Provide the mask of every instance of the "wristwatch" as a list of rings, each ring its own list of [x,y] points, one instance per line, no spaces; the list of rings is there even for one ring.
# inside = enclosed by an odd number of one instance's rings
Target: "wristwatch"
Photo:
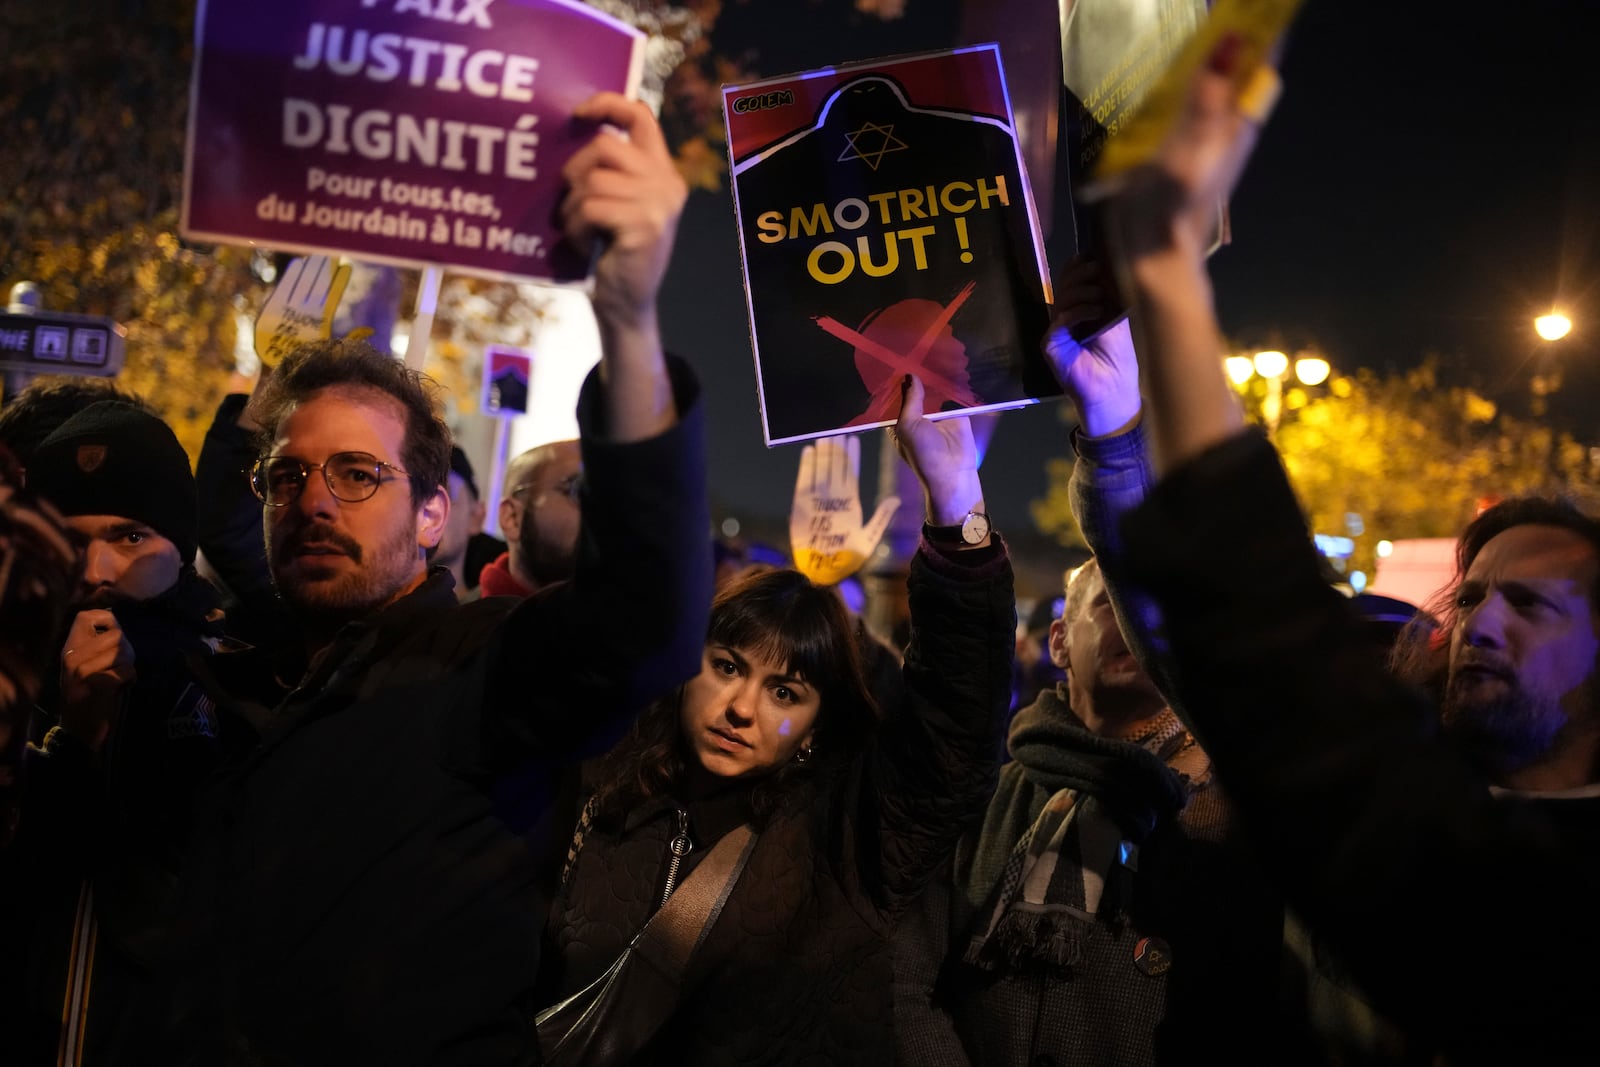
[[[935,526],[924,523],[923,530],[924,537],[931,542],[948,544],[957,542],[970,546],[980,545],[991,533],[991,526],[988,514],[974,510],[968,512],[964,519],[959,525]]]

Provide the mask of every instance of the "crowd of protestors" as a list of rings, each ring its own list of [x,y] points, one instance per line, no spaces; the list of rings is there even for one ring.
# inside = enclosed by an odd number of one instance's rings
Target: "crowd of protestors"
[[[690,366],[661,350],[655,307],[686,191],[648,109],[604,93],[577,113],[607,126],[566,170],[568,239],[598,246],[593,301],[603,352],[578,401],[579,436],[511,459],[492,540],[474,472],[442,421],[434,383],[358,339],[308,343],[219,410],[194,472],[171,430],[135,397],[81,383],[30,388],[0,410],[0,833],[0,1057],[13,1064],[761,1064],[1550,1063],[1593,1059],[1587,1028],[1600,776],[1600,521],[1546,499],[1498,504],[1461,534],[1458,581],[1432,615],[1382,639],[1328,583],[1276,455],[1228,390],[1204,257],[1216,215],[1256,137],[1221,51],[1193,81],[1184,114],[1154,162],[1105,192],[1115,276],[1134,318],[1080,345],[1070,329],[1106,311],[1095,264],[1063,273],[1046,354],[1076,412],[1073,506],[1095,559],[1070,571],[1038,656],[1055,671],[1014,713],[1015,598],[1004,537],[991,530],[968,421],[924,419],[922,381],[901,382],[895,440],[924,490],[925,527],[908,575],[910,641],[894,649],[867,633],[836,590],[779,565],[713,574],[702,399]]]

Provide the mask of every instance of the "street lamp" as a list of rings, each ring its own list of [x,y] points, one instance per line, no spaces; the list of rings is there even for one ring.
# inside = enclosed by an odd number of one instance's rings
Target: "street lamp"
[[[1265,379],[1274,379],[1281,380],[1289,366],[1289,358],[1284,352],[1273,350],[1256,352],[1252,362],[1256,373]]]
[[[1284,352],[1276,350],[1262,350],[1251,356],[1239,355],[1227,356],[1224,362],[1227,375],[1236,386],[1244,386],[1252,377],[1260,376],[1266,384],[1266,395],[1262,403],[1261,412],[1270,434],[1275,434],[1281,417],[1283,405],[1283,385],[1292,367],[1295,378],[1303,385],[1314,386],[1324,383],[1331,374],[1331,365],[1323,358],[1307,355],[1292,359]]]
[[[1331,372],[1331,366],[1328,361],[1319,357],[1308,357],[1299,359],[1295,363],[1295,373],[1297,378],[1303,385],[1312,386],[1321,384],[1327,380]]]
[[[1572,321],[1559,310],[1552,310],[1549,314],[1538,316],[1534,321],[1535,330],[1540,338],[1546,341],[1557,341],[1568,335],[1572,328]]]

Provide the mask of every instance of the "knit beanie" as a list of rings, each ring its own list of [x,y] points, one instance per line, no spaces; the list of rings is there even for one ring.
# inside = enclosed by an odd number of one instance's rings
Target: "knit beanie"
[[[106,400],[88,406],[62,424],[40,444],[28,464],[26,475],[28,489],[53,503],[64,516],[112,515],[143,523],[175,544],[185,564],[194,562],[198,527],[196,486],[187,455],[171,429],[160,418],[129,404]]]

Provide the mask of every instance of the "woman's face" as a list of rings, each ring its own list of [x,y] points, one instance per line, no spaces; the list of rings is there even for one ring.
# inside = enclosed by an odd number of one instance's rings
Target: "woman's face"
[[[685,685],[680,724],[689,747],[704,770],[717,777],[732,778],[764,774],[791,760],[802,746],[809,749],[822,697],[807,681],[786,672],[786,664],[773,662],[755,649],[710,645],[705,649],[700,673]]]

